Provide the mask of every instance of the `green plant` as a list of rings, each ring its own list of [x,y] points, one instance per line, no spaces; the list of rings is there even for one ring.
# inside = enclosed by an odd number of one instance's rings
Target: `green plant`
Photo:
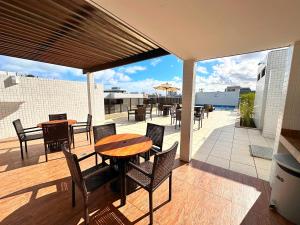
[[[241,125],[243,126],[252,127],[254,126],[253,119],[254,105],[255,93],[245,93],[247,94],[242,94],[240,97],[240,107]]]

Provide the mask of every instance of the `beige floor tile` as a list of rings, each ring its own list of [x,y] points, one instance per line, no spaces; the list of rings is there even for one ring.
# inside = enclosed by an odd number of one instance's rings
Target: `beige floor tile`
[[[206,162],[209,156],[208,154],[200,153],[195,153],[192,158],[199,161]]]
[[[222,145],[218,144],[220,145],[215,145],[212,150],[214,150],[224,152],[231,152],[232,146],[226,145]]]
[[[209,156],[206,162],[213,165],[221,167],[227,169],[229,168],[229,160],[220,158],[213,156]]]
[[[257,177],[257,175],[256,170],[254,166],[251,166],[235,162],[231,161],[230,162],[230,170],[240,173],[250,176]]]
[[[257,172],[258,178],[268,181],[270,180],[270,178],[271,168],[267,169],[265,169],[257,168]]]
[[[212,150],[210,153],[210,155],[225,159],[230,160],[231,154],[231,152],[230,151],[226,151]]]
[[[257,168],[262,168],[260,169],[268,170],[270,169],[272,165],[272,161],[270,160],[268,160],[260,158],[254,157],[254,161]]]
[[[234,162],[238,162],[239,163],[248,165],[253,166],[255,166],[254,162],[253,157],[250,156],[250,154],[246,155],[238,154],[232,154],[230,160]]]
[[[232,148],[231,154],[232,153],[234,155],[246,156],[250,156],[250,154],[249,150],[242,149],[236,148]]]

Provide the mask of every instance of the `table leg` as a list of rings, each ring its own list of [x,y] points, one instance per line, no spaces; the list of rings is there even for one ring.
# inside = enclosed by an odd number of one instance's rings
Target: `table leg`
[[[124,206],[126,203],[126,176],[125,178],[126,174],[126,168],[127,160],[125,159],[119,159],[119,169],[120,173],[121,189],[121,206]]]

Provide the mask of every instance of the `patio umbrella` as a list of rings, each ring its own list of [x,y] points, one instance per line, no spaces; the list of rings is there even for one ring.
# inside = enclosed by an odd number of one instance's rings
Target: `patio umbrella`
[[[180,88],[175,87],[168,83],[162,83],[164,84],[160,84],[159,86],[154,87],[154,89],[164,91],[166,91],[166,95],[167,97],[167,92],[170,91],[174,92],[181,89],[178,89]]]

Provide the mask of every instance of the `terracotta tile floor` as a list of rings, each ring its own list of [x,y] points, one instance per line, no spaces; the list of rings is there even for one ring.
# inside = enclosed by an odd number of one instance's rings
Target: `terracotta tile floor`
[[[168,186],[166,182],[154,193],[154,204],[157,209],[154,214],[155,224],[207,224],[211,225],[216,224],[224,225],[229,224],[273,225],[288,224],[283,218],[268,208],[268,201],[270,193],[269,183],[263,180],[206,163],[195,159],[189,164],[183,164],[177,159],[175,165],[173,180],[173,198],[171,202],[166,202],[168,195]],[[0,221],[1,225],[64,225],[83,224],[81,196],[77,193],[77,204],[76,208],[71,208],[70,177],[62,152],[49,153],[49,161],[45,163],[42,141],[34,141],[29,144],[28,153],[23,162],[20,157],[18,142],[12,142],[0,143]],[[139,190],[129,195],[127,199],[127,204],[123,207],[119,207],[118,195],[112,193],[107,185],[95,193],[91,199],[90,209],[91,215],[91,224],[115,224],[148,224],[148,196],[145,191]],[[78,135],[76,139],[77,148],[73,151],[78,155],[91,151],[93,147],[89,145],[84,136]],[[94,164],[94,157],[80,164],[83,169]]]

